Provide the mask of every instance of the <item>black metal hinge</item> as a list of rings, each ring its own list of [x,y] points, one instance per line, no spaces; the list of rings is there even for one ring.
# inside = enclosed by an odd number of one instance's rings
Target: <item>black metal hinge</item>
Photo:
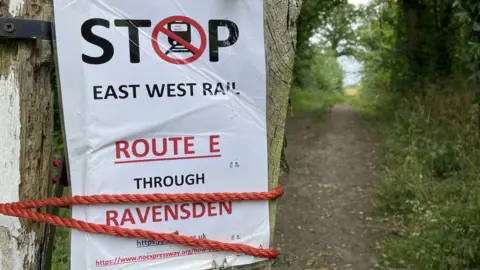
[[[48,40],[52,40],[52,24],[50,21],[36,20],[24,19],[10,18],[0,17],[0,38],[4,37],[8,38],[21,39],[29,39]]]

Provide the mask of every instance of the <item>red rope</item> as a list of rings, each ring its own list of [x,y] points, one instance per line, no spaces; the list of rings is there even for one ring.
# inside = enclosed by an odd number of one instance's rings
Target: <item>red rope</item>
[[[225,243],[213,240],[203,239],[196,239],[172,233],[161,233],[136,229],[130,229],[100,224],[89,223],[69,218],[62,218],[50,214],[31,211],[27,209],[51,206],[59,207],[73,205],[125,204],[167,203],[182,202],[215,202],[238,201],[248,201],[269,200],[278,198],[282,196],[284,192],[280,185],[277,189],[266,192],[219,193],[196,193],[174,194],[132,194],[110,195],[73,196],[65,198],[50,198],[42,200],[38,200],[10,203],[0,204],[0,214],[11,216],[19,217],[39,222],[43,222],[57,226],[65,227],[89,233],[101,234],[173,243],[187,246],[212,249],[218,251],[225,251],[243,253],[248,255],[273,259],[279,256],[279,251],[275,249],[269,249],[257,248],[242,244]]]

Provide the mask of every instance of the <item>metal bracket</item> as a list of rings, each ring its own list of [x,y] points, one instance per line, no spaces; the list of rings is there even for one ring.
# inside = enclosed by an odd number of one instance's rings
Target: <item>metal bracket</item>
[[[38,20],[22,19],[12,18],[0,17],[0,38],[2,37],[18,39],[29,39],[48,40],[52,40],[52,23],[49,21]]]

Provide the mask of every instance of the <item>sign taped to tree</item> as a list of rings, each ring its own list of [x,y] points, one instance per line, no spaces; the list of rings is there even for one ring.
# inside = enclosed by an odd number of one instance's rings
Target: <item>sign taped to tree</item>
[[[266,115],[266,80],[262,0],[170,0],[166,1],[106,0],[54,0],[54,22],[66,144],[73,195],[177,193],[260,192],[268,190]],[[168,233],[176,232],[193,238],[210,239],[228,243],[240,243],[256,247],[269,248],[269,216],[268,201],[240,202],[77,206],[73,207],[72,217],[86,222]],[[210,269],[214,266],[229,266],[250,264],[264,259],[235,253],[220,252],[172,244],[85,233],[73,230],[71,237],[71,269]]]

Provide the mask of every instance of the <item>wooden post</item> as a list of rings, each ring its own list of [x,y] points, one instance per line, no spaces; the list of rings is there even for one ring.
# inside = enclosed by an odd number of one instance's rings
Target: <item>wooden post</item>
[[[269,160],[269,188],[273,189],[277,187],[280,174],[280,163],[283,146],[285,122],[287,114],[289,95],[291,86],[293,66],[296,46],[296,22],[301,8],[302,0],[264,0],[265,10],[264,18],[265,22],[265,36],[267,60],[267,108]],[[274,238],[276,215],[276,201],[270,201],[270,240],[271,246],[274,242]],[[228,269],[270,269],[272,264],[263,262],[257,264],[239,267],[233,267]]]
[[[51,60],[51,47],[49,41],[7,39],[0,37],[0,202],[11,202],[36,199],[44,199],[47,195],[47,187],[51,165],[53,108],[52,103],[51,78],[52,67]],[[38,269],[41,256],[40,252],[43,240],[43,224],[29,222],[22,219],[0,215],[0,269],[23,270]],[[46,20],[50,19],[51,11],[51,4],[44,0],[0,0],[0,16],[22,18]]]

